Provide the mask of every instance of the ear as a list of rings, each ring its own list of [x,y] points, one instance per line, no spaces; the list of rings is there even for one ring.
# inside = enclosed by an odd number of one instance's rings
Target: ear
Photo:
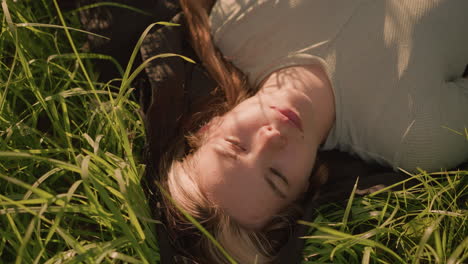
[[[208,123],[210,122],[206,123],[200,128],[199,129],[196,133],[197,135],[205,133],[209,129],[210,123]]]
[[[214,127],[221,119],[221,117],[220,116],[216,116],[202,126],[196,133],[196,134],[201,136],[202,134],[206,133]]]

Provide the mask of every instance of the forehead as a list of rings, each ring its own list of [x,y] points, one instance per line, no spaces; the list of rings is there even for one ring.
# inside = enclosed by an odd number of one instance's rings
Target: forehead
[[[261,228],[276,213],[285,205],[285,201],[279,199],[269,187],[264,179],[264,175],[261,169],[247,164],[235,161],[220,155],[217,148],[221,147],[214,144],[207,143],[200,148],[196,154],[196,166],[199,183],[202,190],[210,200],[223,209],[234,219],[242,225],[254,228]]]

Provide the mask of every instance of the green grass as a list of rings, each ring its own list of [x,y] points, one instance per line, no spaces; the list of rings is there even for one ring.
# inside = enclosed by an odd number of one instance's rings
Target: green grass
[[[428,174],[423,172],[412,177],[419,183],[401,191],[388,192],[383,190],[366,197],[355,198],[351,197],[346,208],[329,205],[322,207],[319,216],[311,223],[302,222],[311,227],[306,245],[305,254],[309,260],[305,263],[450,263],[466,263],[468,255],[468,217],[467,208],[468,194],[467,190],[468,186],[467,171]]]
[[[144,140],[144,127],[137,113],[139,106],[131,97],[132,93],[129,83],[131,74],[127,71],[125,80],[120,87],[113,86],[117,82],[97,83],[90,56],[80,53],[79,45],[83,44],[86,35],[80,32],[49,27],[53,25],[75,27],[79,24],[75,14],[67,14],[65,21],[53,1],[37,1],[2,2],[2,31],[0,37],[1,66],[0,91],[0,253],[2,263],[95,263],[104,262],[153,263],[158,260],[159,254],[154,229],[155,221],[150,218],[149,207],[139,182],[146,168],[138,162]],[[48,24],[47,27],[30,23]]]
[[[140,163],[145,131],[138,113],[139,105],[134,101],[131,84],[134,75],[125,64],[121,82],[97,83],[98,70],[92,68],[94,59],[112,59],[105,56],[84,53],[81,49],[87,34],[80,31],[76,13],[60,14],[55,1],[37,0],[2,1],[0,44],[0,263],[159,263],[159,254],[155,229],[157,222],[151,219],[150,207],[139,184],[145,169]],[[399,192],[384,192],[363,198],[351,197],[347,206],[327,205],[322,207],[318,217],[310,224],[310,230],[304,253],[308,263],[466,263],[468,255],[467,171],[414,175],[420,184]]]

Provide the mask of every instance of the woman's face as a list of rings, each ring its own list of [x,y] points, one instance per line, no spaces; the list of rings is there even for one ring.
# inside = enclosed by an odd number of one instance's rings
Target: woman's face
[[[294,201],[307,190],[309,177],[314,164],[317,147],[309,133],[311,128],[295,108],[281,101],[281,91],[273,96],[260,93],[244,101],[222,117],[213,120],[206,130],[207,139],[195,154],[198,179],[202,191],[218,206],[224,209],[229,215],[243,226],[256,229],[262,228],[272,217]]]

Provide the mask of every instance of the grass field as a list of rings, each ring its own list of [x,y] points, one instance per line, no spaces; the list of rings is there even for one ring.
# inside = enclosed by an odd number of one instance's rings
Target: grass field
[[[150,207],[139,184],[146,167],[140,163],[145,133],[142,121],[138,114],[139,105],[133,99],[130,67],[123,65],[122,82],[98,83],[93,61],[107,57],[83,52],[81,48],[88,33],[78,31],[80,26],[75,11],[64,14],[57,8],[56,0],[28,0],[2,1],[0,44],[0,263],[159,263],[159,254],[155,228],[157,221],[151,220]],[[468,263],[468,250],[467,171],[422,173],[413,176],[420,184],[399,192],[383,192],[362,198],[351,196],[346,206],[326,205],[321,208],[317,217],[312,223],[301,223],[311,226],[304,253],[308,263]]]

